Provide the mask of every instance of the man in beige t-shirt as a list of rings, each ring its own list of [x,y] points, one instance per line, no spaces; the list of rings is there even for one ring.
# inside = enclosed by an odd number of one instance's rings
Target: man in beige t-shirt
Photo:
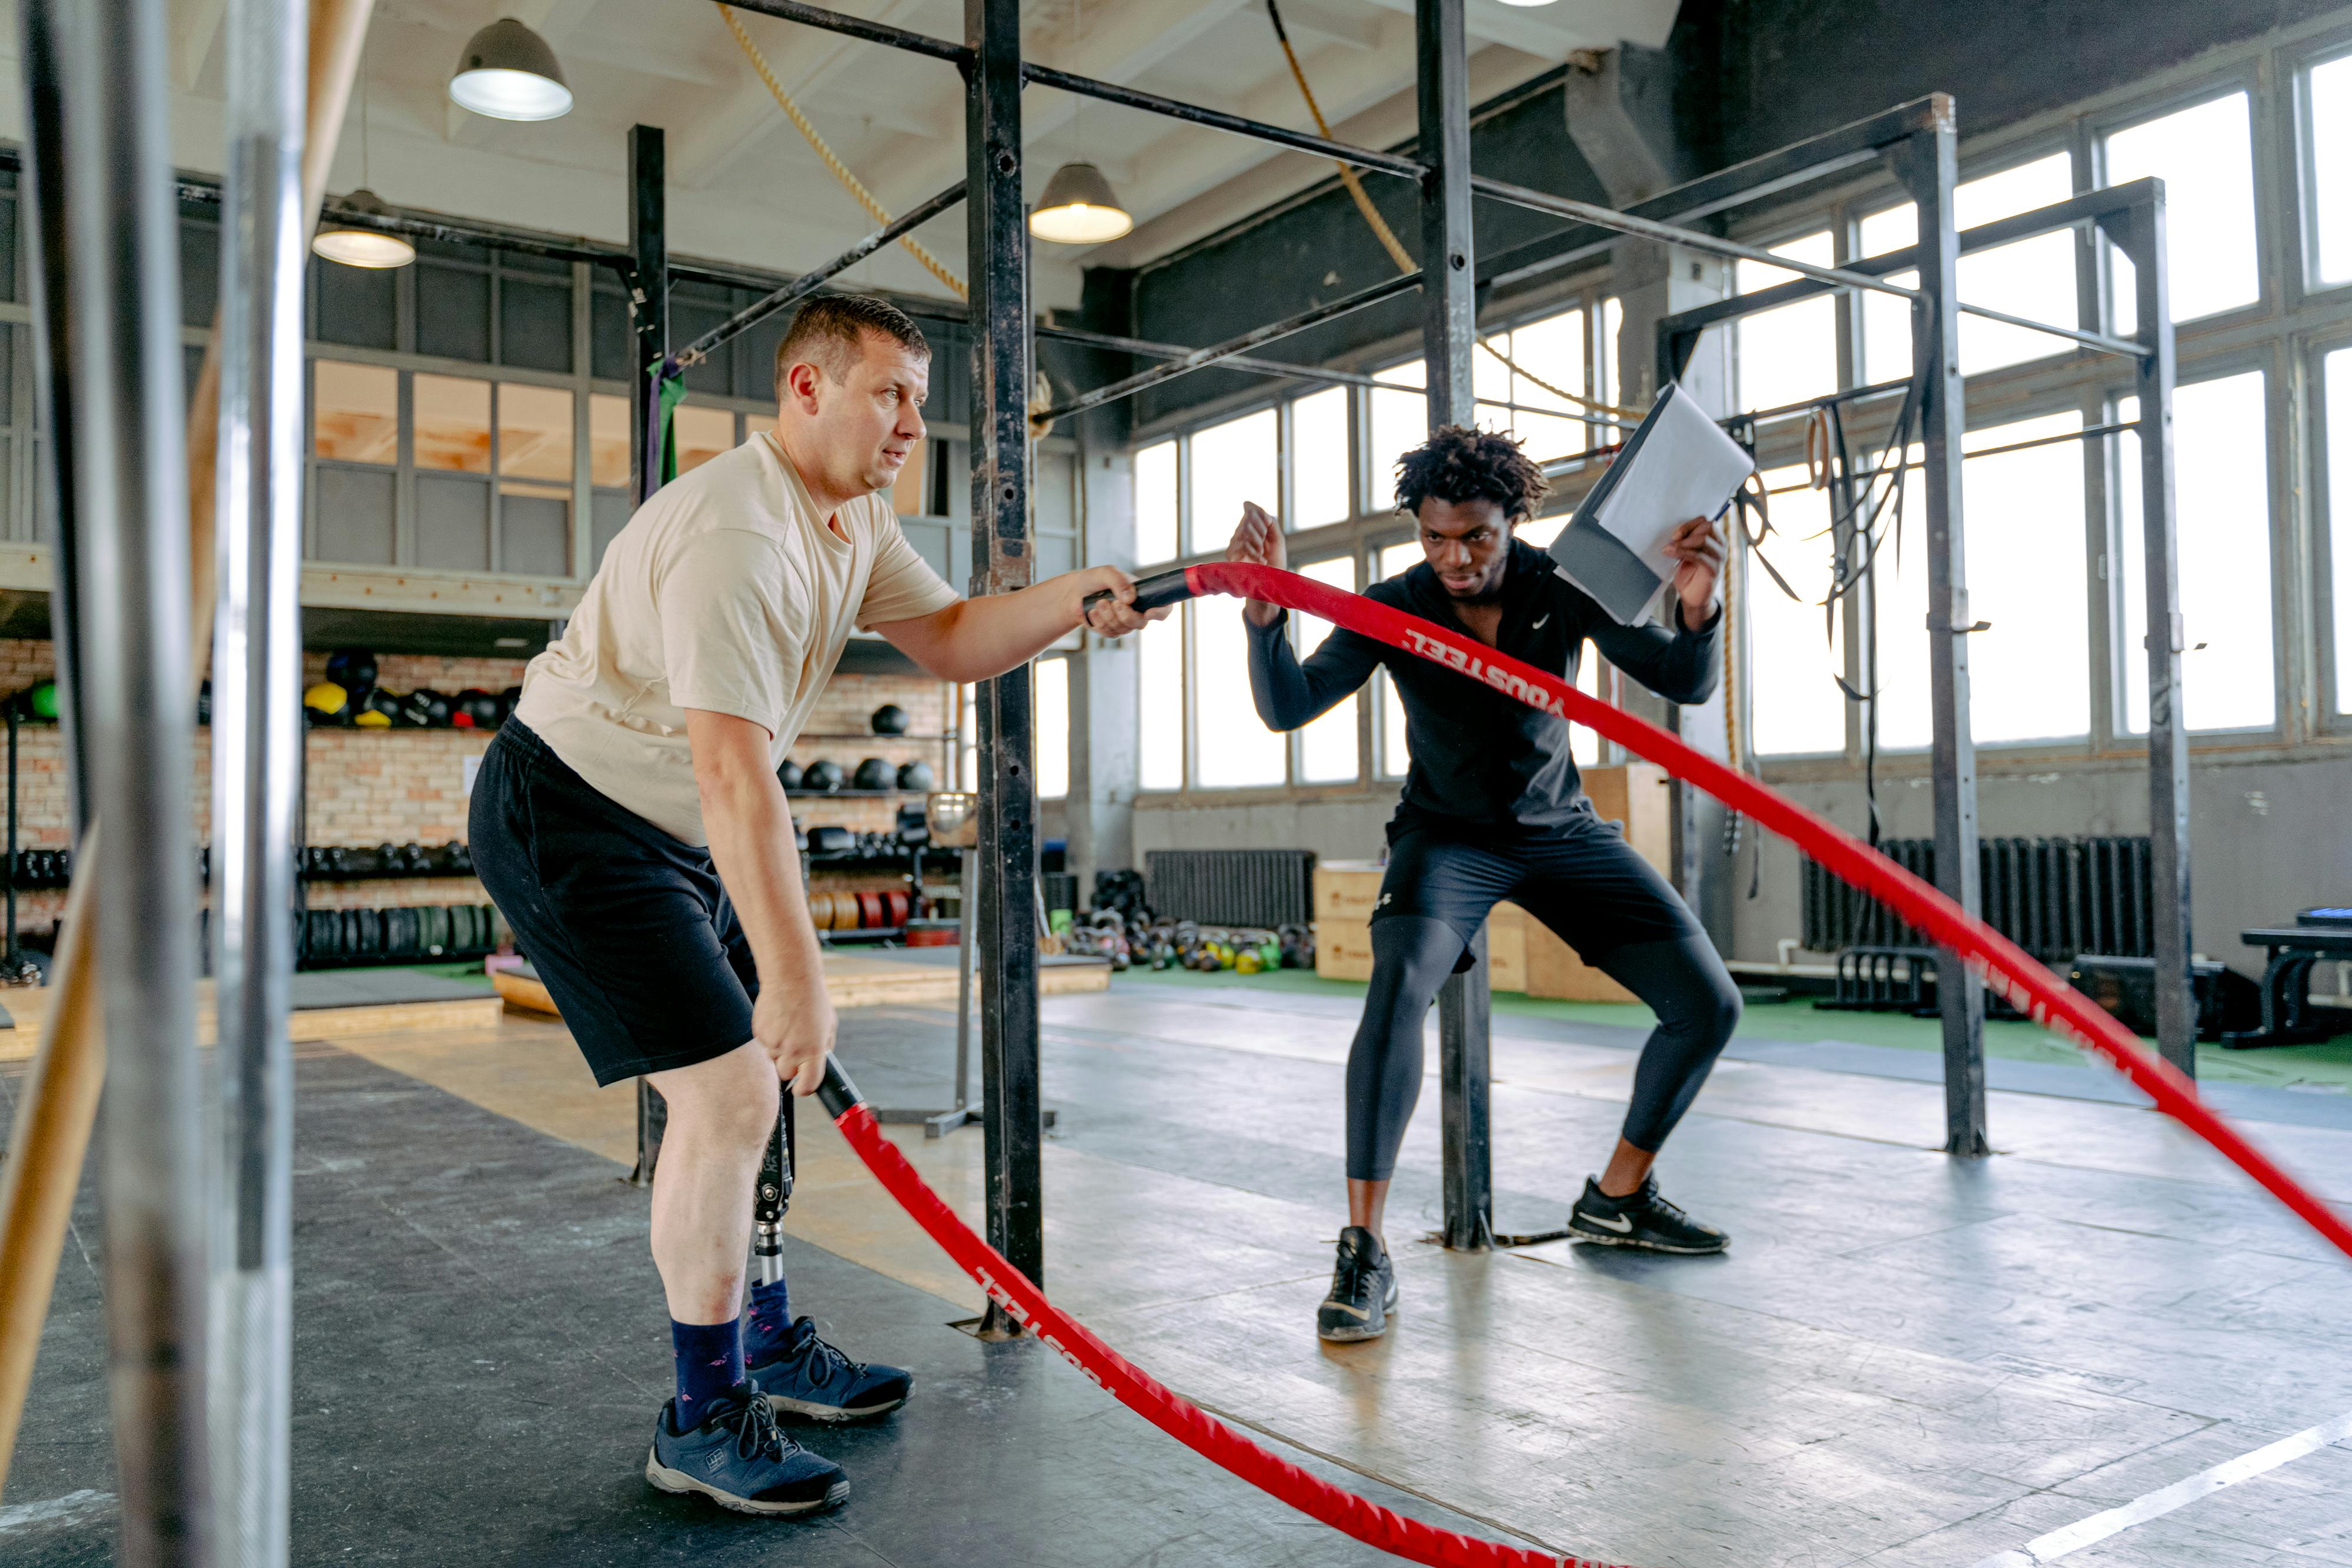
[[[912,1377],[898,1368],[853,1363],[789,1313],[781,1280],[754,1292],[748,1331],[740,1321],[754,1185],[786,1077],[802,1095],[814,1092],[835,1032],[778,768],[856,628],[874,629],[942,681],[972,682],[1016,668],[1079,624],[1114,637],[1141,627],[1128,575],[1108,566],[1071,572],[1013,593],[966,601],[938,577],[906,541],[886,495],[923,432],[929,350],[913,321],[881,299],[830,296],[803,307],[779,348],[777,424],[656,492],[613,541],[563,638],[530,664],[518,707],[485,757],[471,799],[474,863],[602,1084],[644,1076],[665,1096],[668,1120],[652,1197],[652,1248],[672,1318],[677,1392],[658,1418],[646,1471],[652,1484],[755,1513],[800,1513],[838,1500],[848,1489],[840,1469],[781,1435],[776,1412],[833,1421],[877,1416],[904,1403]]]

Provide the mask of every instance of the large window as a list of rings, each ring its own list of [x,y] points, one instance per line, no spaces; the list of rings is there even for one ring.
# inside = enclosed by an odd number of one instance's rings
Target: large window
[[[1244,502],[1253,502],[1277,518],[1282,509],[1279,478],[1278,414],[1269,407],[1251,414],[1202,428],[1191,435],[1191,482],[1187,487],[1188,553],[1212,552],[1223,549],[1241,517]]]
[[[2089,729],[2089,643],[2083,453],[2073,440],[2024,445],[2081,428],[2080,415],[2071,411],[1969,432],[1962,471],[1965,566],[1970,619],[1990,623],[1969,636],[1971,732],[1979,744],[2026,743],[2079,737]],[[1887,749],[1925,748],[1932,738],[1925,496],[1916,482],[1905,494],[1900,540],[1889,537],[1877,551],[1872,574],[1876,613],[1880,744]],[[1920,455],[1913,448],[1914,481]]]
[[[1285,526],[1293,528],[1307,528],[1346,520],[1354,509],[1350,436],[1352,390],[1347,386],[1336,386],[1290,402],[1292,507]]]
[[[1408,771],[1411,759],[1404,709],[1384,669],[1372,677],[1381,695],[1375,739],[1380,775],[1384,778],[1401,778]],[[1384,548],[1379,554],[1377,574],[1381,580],[1400,574],[1426,559],[1418,540],[1408,540]]]
[[[1286,739],[1263,724],[1252,701],[1248,670],[1248,637],[1244,620],[1244,601],[1215,594],[1195,600],[1187,606],[1192,621],[1194,679],[1189,684],[1196,743],[1195,783],[1208,789],[1280,785],[1286,781]]]
[[[2114,184],[2152,175],[2165,180],[2168,272],[2173,318],[2181,322],[2256,302],[2261,295],[2249,97],[2242,90],[2111,131],[2103,142],[2105,182]],[[2117,332],[2126,335],[2137,329],[2132,268],[2111,246],[2112,316]]]
[[[1549,389],[1588,395],[1586,313],[1580,307],[1486,336],[1486,340],[1511,361],[1509,367],[1484,344],[1473,351],[1474,388],[1481,400],[1477,415],[1480,427],[1507,431],[1520,439],[1528,456],[1542,462],[1577,455],[1588,449],[1587,428],[1574,404]],[[1529,413],[1528,409],[1558,410],[1559,413]],[[1516,409],[1495,406],[1496,402],[1516,405]]]
[[[1832,584],[1829,493],[1811,487],[1802,466],[1765,472],[1774,529],[1759,549],[1796,596],[1793,600],[1751,554],[1743,576],[1751,746],[1758,756],[1836,754],[1845,747],[1845,698],[1836,681],[1843,674],[1843,617],[1826,615],[1822,606]]]
[[[2265,378],[2256,371],[2178,387],[2174,401],[2177,555],[2184,639],[2182,712],[2189,727],[2199,730],[2264,728],[2275,722],[2271,513],[2266,469]],[[2137,438],[2127,432],[2116,439],[2121,628],[2117,657],[2125,692],[2124,730],[2145,734],[2147,726],[2146,577]],[[2118,421],[2137,421],[2137,399],[2126,398],[2117,406]]]
[[[1178,443],[1168,439],[1139,449],[1134,457],[1136,559],[1139,564],[1150,565],[1174,559],[1179,553],[1179,511]]]
[[[2304,158],[2307,172],[2310,240],[2307,257],[2313,284],[2330,287],[2352,281],[2352,55],[2342,55],[2314,67],[2305,77]]]
[[[1064,799],[1068,795],[1070,784],[1070,662],[1065,657],[1041,659],[1035,664],[1034,693],[1034,760],[1037,794],[1042,799]]]
[[[1390,386],[1412,391],[1376,389],[1370,393],[1370,409],[1367,491],[1364,510],[1373,514],[1392,507],[1398,460],[1407,452],[1424,444],[1428,437],[1428,407],[1424,362],[1416,360],[1377,372],[1377,379]]]
[[[1179,606],[1166,620],[1148,623],[1139,634],[1139,784],[1146,790],[1175,790],[1184,787],[1184,645],[1186,620],[1201,601]]]
[[[1298,780],[1307,783],[1353,782],[1360,777],[1359,743],[1360,693],[1351,695],[1299,731]],[[1358,587],[1355,559],[1343,556],[1298,566],[1299,574],[1349,592]],[[1297,654],[1303,661],[1321,644],[1333,629],[1328,621],[1296,612],[1290,619]]]
[[[2344,348],[2326,355],[2322,385],[2326,413],[2325,458],[2328,478],[2328,544],[2334,662],[2334,704],[2336,714],[2352,714],[2352,348]]]
[[[1735,328],[1738,404],[1749,411],[1781,406],[1834,392],[1839,387],[1834,299],[1824,294],[1800,302],[1739,318]],[[1834,262],[1831,234],[1825,229],[1769,247],[1773,254],[1825,267]],[[1743,258],[1736,263],[1736,290],[1745,295],[1796,279],[1801,274]]]
[[[1956,272],[1961,299],[2055,325],[2076,326],[2078,316],[2072,231],[2058,231],[1959,257]],[[1963,231],[2063,201],[2073,193],[2072,160],[2060,152],[1955,186],[1955,226]],[[1907,378],[1912,371],[1911,305],[1906,299],[1878,292],[1861,293],[1865,384]],[[1959,328],[1960,369],[1969,375],[2070,350],[2068,342],[2053,335],[1965,315]],[[1906,203],[1865,215],[1857,227],[1860,254],[1874,256],[1914,246],[1918,233],[1916,205]],[[1916,270],[1892,275],[1888,281],[1916,288]]]

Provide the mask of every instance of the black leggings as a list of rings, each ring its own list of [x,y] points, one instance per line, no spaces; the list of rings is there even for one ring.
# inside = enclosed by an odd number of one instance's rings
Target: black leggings
[[[1424,1016],[1465,949],[1462,935],[1444,920],[1391,914],[1371,923],[1374,967],[1365,1009],[1349,1054],[1347,1071],[1347,1176],[1351,1179],[1389,1180],[1423,1082]],[[1741,1015],[1738,989],[1711,944],[1699,936],[1618,946],[1596,964],[1654,1011],[1659,1022],[1641,1051],[1622,1136],[1637,1148],[1654,1153],[1686,1111]]]

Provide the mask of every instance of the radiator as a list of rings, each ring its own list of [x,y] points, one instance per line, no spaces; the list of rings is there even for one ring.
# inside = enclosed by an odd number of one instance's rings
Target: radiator
[[[1983,919],[2037,958],[2049,963],[2069,962],[2080,953],[2143,956],[2152,956],[2149,839],[2144,837],[1989,838],[1979,841]],[[1833,953],[1853,946],[1931,946],[1930,942],[1880,904],[1807,859],[1802,871],[1802,945],[1811,951]],[[1935,846],[1929,838],[1883,841],[1879,849],[1898,864],[1933,884],[1935,881]]]
[[[1171,850],[1148,852],[1146,867],[1149,904],[1158,916],[1212,925],[1272,928],[1311,919],[1314,852],[1307,850]]]

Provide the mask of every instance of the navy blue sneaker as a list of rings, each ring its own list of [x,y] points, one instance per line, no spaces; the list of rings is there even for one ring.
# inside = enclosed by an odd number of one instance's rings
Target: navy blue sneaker
[[[776,1517],[813,1512],[841,1502],[848,1493],[848,1481],[839,1466],[806,1449],[779,1430],[767,1400],[753,1396],[717,1400],[700,1425],[682,1434],[673,1430],[673,1401],[664,1405],[646,1463],[646,1479],[655,1488],[673,1494],[700,1494],[730,1511]]]
[[[1349,1226],[1340,1232],[1331,1291],[1317,1310],[1318,1337],[1328,1343],[1350,1343],[1378,1338],[1386,1333],[1389,1316],[1399,1305],[1399,1289],[1391,1259],[1367,1228]]]
[[[817,1335],[812,1318],[802,1316],[793,1323],[774,1358],[746,1366],[751,1379],[776,1413],[823,1422],[837,1423],[877,1417],[902,1406],[909,1396],[913,1377],[910,1371],[891,1365],[856,1363]]]

